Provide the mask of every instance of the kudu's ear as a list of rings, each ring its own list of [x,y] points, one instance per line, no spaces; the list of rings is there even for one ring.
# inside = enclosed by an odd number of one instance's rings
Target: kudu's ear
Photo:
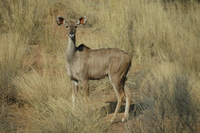
[[[56,20],[58,25],[61,26],[64,24],[66,24],[66,22],[64,18],[60,16],[59,17],[58,15]]]
[[[82,16],[84,17],[80,17],[77,22],[77,25],[80,26],[85,25],[87,21],[87,20],[86,16]]]

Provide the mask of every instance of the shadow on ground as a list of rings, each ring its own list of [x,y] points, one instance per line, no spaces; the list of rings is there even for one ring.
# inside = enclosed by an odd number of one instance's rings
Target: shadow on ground
[[[142,114],[143,114],[142,111],[147,110],[153,107],[153,104],[151,103],[139,103],[137,104],[131,104],[130,106],[129,115],[129,119],[134,119],[132,118],[137,117]],[[108,114],[113,114],[117,105],[117,101],[113,102],[114,101],[107,101],[107,103],[106,101],[107,105],[102,107],[101,110],[100,110],[104,117],[105,116]],[[125,105],[124,102],[121,106],[121,107],[118,113],[124,113],[125,109]]]

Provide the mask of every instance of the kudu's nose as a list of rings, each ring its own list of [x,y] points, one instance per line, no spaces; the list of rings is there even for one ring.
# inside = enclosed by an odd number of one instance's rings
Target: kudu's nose
[[[70,32],[69,35],[70,39],[71,38],[75,36],[75,33],[74,32]]]

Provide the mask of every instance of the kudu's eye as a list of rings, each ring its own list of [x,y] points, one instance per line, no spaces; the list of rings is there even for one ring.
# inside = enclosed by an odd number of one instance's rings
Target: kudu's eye
[[[74,27],[77,28],[77,26]]]
[[[70,26],[65,26],[67,28]]]

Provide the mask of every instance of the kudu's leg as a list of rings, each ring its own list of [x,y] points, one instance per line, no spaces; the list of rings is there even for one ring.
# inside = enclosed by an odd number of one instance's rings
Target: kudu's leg
[[[76,97],[78,90],[78,82],[77,81],[73,81],[72,79],[72,101],[73,107],[74,109]]]
[[[124,88],[126,99],[126,103],[124,117],[122,120],[122,122],[125,122],[128,118],[129,111],[130,107],[131,95],[132,95],[131,90],[125,83]]]
[[[117,80],[113,81],[115,80],[111,80],[111,82],[116,93],[118,100],[118,101],[115,111],[113,115],[113,119],[112,117],[111,122],[114,122],[115,118],[116,118],[117,114],[118,113],[121,106],[124,95],[124,90],[123,92],[121,81]]]
[[[89,92],[89,87],[88,80],[82,80],[81,82],[83,90],[84,90],[84,97],[86,102],[88,102]]]

